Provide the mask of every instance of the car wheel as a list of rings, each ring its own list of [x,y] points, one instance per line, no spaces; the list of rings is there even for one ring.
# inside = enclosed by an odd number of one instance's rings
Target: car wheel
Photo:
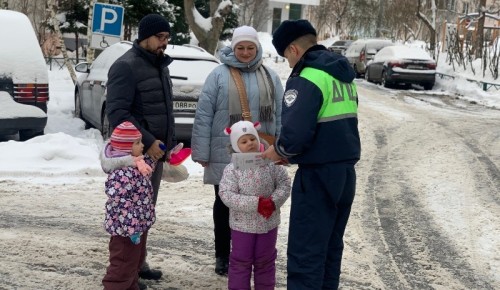
[[[391,87],[391,83],[387,81],[387,74],[385,70],[382,72],[381,83],[384,87],[389,88]]]
[[[356,65],[354,65],[353,68],[355,72],[355,76],[356,78],[360,78],[361,76],[361,74],[359,73]]]
[[[370,70],[366,69],[365,74],[365,79],[366,81],[371,82],[369,76],[369,71]]]
[[[82,119],[82,116],[81,103],[79,91],[77,90],[75,93],[75,97],[74,116],[75,118],[79,118]]]
[[[19,133],[19,140],[21,141],[25,141],[38,136],[42,136],[44,133],[44,131],[37,131],[31,130],[27,129],[29,130],[20,130]]]
[[[84,119],[82,114],[81,99],[78,89],[75,93],[75,102],[74,117],[83,120],[85,124],[85,129],[87,129],[91,128],[91,125]]]
[[[432,89],[434,85],[434,83],[425,83],[424,85],[423,83],[424,90],[432,90]]]
[[[111,135],[111,129],[108,118],[105,112],[105,111],[104,107],[102,111],[101,122],[101,133],[104,140],[108,140]]]

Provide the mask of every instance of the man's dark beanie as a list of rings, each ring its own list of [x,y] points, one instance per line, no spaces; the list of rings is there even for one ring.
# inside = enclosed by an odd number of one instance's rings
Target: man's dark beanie
[[[309,21],[302,19],[297,20],[286,20],[282,22],[278,28],[274,31],[273,36],[272,42],[277,51],[279,55],[283,57],[285,50],[291,42],[302,36],[309,34],[317,35],[316,31]]]
[[[141,19],[139,23],[138,38],[138,43],[145,39],[151,36],[162,32],[166,32],[170,33],[170,26],[167,20],[162,16],[158,14],[148,14]]]

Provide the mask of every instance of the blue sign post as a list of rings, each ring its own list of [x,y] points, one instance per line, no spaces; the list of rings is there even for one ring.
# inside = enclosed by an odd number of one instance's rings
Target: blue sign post
[[[92,36],[91,47],[99,49],[103,49],[110,45],[120,41],[122,32],[124,13],[124,9],[122,6],[102,3],[94,3],[93,19],[92,24]]]

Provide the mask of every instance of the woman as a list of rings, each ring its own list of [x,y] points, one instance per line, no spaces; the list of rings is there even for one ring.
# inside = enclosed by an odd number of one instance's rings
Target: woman
[[[229,210],[222,202],[219,195],[219,185],[225,166],[230,163],[231,156],[228,149],[230,142],[228,136],[223,133],[224,129],[243,119],[240,98],[235,81],[230,72],[230,67],[237,68],[243,81],[252,122],[260,121],[261,125],[261,132],[276,136],[280,133],[281,121],[281,111],[283,92],[283,87],[277,74],[262,64],[262,49],[255,29],[248,26],[242,26],[234,30],[231,46],[224,47],[220,52],[221,65],[214,69],[207,78],[201,95],[199,99],[193,128],[191,144],[192,148],[192,159],[204,166],[204,184],[214,184],[215,194],[215,200],[213,208],[216,265],[215,272],[220,275],[227,275],[229,263],[230,243]]]

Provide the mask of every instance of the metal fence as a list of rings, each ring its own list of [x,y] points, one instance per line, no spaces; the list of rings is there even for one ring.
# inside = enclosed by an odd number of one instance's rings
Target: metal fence
[[[65,61],[63,57],[45,57],[46,64],[49,66],[49,70],[57,69],[59,70],[63,69],[65,65]],[[79,58],[68,58],[68,61],[74,66],[78,63],[87,60],[83,57]]]
[[[467,81],[475,83],[479,86],[485,91],[487,91],[491,88],[495,88],[496,90],[500,90],[500,83],[496,83],[486,82],[468,78],[465,78]],[[453,75],[446,74],[444,73],[436,72],[436,75],[440,77],[442,79],[455,79],[455,76]]]

